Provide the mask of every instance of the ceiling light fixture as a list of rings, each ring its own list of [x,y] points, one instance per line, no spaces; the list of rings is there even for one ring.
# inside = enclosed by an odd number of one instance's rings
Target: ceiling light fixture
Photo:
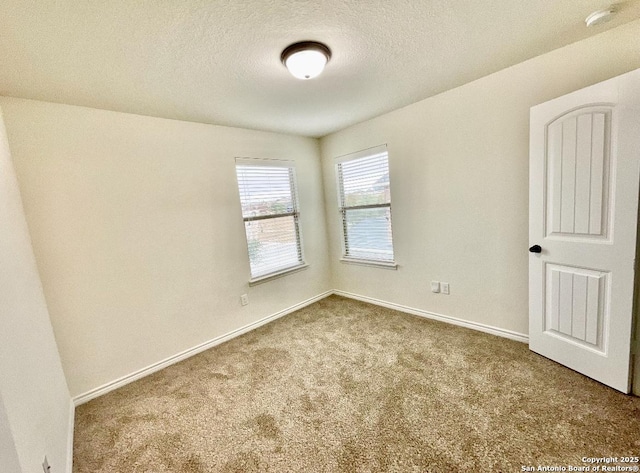
[[[611,6],[610,8],[602,10],[595,11],[588,16],[585,20],[586,26],[590,27],[605,23],[613,19],[616,12]]]
[[[305,41],[293,44],[284,49],[281,55],[281,61],[287,68],[292,75],[297,78],[303,80],[311,79],[321,74],[325,66],[331,57],[331,50],[325,45],[319,42]]]

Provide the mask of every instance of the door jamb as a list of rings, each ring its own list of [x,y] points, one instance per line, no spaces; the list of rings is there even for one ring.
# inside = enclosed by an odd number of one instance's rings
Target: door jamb
[[[637,274],[640,274],[640,204],[638,211],[638,219],[636,243],[636,253],[634,263],[634,289],[632,327],[631,353],[630,360],[631,392],[633,395],[640,396],[640,279]],[[638,199],[640,203],[640,192]]]

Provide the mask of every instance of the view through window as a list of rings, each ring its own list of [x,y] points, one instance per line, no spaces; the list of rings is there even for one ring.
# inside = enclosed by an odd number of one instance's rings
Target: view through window
[[[344,245],[344,257],[359,260],[393,263],[394,258],[392,234],[390,188],[387,146],[381,146],[339,158],[337,164],[337,170],[340,206],[342,217]]]
[[[292,162],[272,160],[246,159],[236,159],[236,168],[242,211],[245,227],[252,280],[304,265],[300,238],[299,215],[295,182],[295,169]]]

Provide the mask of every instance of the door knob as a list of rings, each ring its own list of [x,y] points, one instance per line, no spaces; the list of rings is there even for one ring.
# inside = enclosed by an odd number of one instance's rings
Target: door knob
[[[539,245],[534,245],[529,248],[529,252],[534,253],[541,253],[542,249]]]

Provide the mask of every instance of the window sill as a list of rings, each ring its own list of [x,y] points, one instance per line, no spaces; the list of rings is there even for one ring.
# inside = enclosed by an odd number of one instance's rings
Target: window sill
[[[397,270],[398,266],[395,261],[391,262],[380,261],[372,260],[365,260],[350,258],[344,258],[344,257],[339,260],[344,263],[351,264],[378,267],[386,269]]]
[[[251,279],[249,281],[249,286],[257,285],[268,281],[274,279],[282,277],[308,268],[310,266],[306,263],[302,263],[302,264],[281,270]]]

